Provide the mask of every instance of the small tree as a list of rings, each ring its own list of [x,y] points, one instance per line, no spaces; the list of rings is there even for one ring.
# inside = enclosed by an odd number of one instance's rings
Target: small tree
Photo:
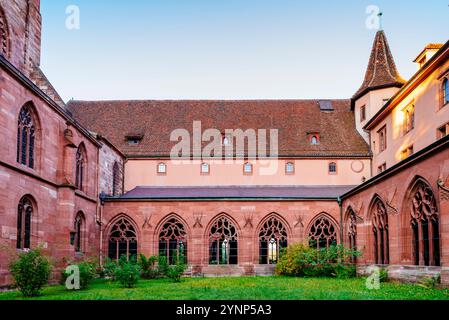
[[[87,289],[92,281],[93,280],[97,277],[97,263],[93,261],[86,260],[81,262],[77,264],[72,264],[70,265],[75,265],[78,267],[80,280],[80,288],[78,289],[82,290]],[[66,273],[66,270],[63,270],[62,275],[62,281],[64,285],[67,279],[70,274]]]
[[[142,278],[147,279],[154,279],[159,277],[160,276],[160,272],[156,264],[158,261],[158,257],[156,256],[152,256],[148,258],[143,254],[140,254],[139,259],[139,264],[141,268],[142,272]]]
[[[140,274],[141,270],[140,266],[137,263],[135,257],[128,260],[126,256],[122,256],[119,261],[117,268],[115,271],[115,277],[120,283],[123,287],[127,288],[131,288],[135,287],[138,282],[140,278]]]
[[[175,257],[173,265],[168,265],[165,271],[165,276],[173,281],[177,283],[181,281],[181,278],[187,268],[184,257],[181,254],[179,257]]]
[[[11,262],[10,267],[10,271],[14,278],[15,284],[24,297],[34,297],[39,295],[43,286],[47,284],[51,273],[52,267],[48,259],[42,255],[40,248],[21,253],[20,253],[16,259]]]

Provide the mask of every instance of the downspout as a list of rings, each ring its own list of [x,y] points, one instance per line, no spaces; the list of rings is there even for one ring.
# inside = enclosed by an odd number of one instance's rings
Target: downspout
[[[340,241],[343,246],[344,244],[344,230],[343,213],[343,201],[341,197],[339,196],[337,200],[339,205],[340,211]]]

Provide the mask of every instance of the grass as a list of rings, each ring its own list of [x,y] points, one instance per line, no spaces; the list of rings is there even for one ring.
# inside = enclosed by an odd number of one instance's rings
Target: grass
[[[167,279],[145,281],[141,280],[135,289],[123,289],[117,283],[113,283],[106,280],[95,280],[88,290],[72,292],[66,291],[63,286],[52,286],[44,288],[41,296],[32,300],[449,300],[449,289],[427,289],[417,285],[393,283],[381,283],[381,290],[368,290],[365,285],[365,280],[360,278],[347,280],[333,279],[315,279],[276,277],[243,277],[241,278],[215,278],[185,279],[180,283],[172,283]],[[18,292],[0,293],[0,300],[19,300],[24,299]]]

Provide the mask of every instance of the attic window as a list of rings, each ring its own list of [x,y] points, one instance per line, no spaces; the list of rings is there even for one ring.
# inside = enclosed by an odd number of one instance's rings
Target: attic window
[[[309,140],[311,145],[319,145],[320,143],[320,134],[318,133],[310,133],[308,134]]]
[[[130,135],[125,136],[126,140],[130,146],[136,146],[140,144],[143,138],[143,135],[135,134],[130,134]]]
[[[321,111],[334,111],[334,110],[333,106],[332,101],[328,100],[322,100],[318,102],[319,106]]]

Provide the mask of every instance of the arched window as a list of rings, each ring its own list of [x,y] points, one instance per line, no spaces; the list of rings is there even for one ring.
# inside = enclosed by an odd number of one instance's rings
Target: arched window
[[[209,263],[212,265],[236,265],[238,262],[238,240],[237,229],[229,219],[224,216],[220,216],[213,224],[210,230],[209,239]]]
[[[31,242],[31,221],[33,213],[33,205],[31,199],[25,195],[20,201],[18,205],[17,234],[17,249],[29,249]]]
[[[419,181],[412,190],[410,202],[411,212],[411,222],[414,263],[417,265],[434,266],[440,266],[440,248],[439,225],[439,215],[435,198],[433,191],[427,184],[422,181]]]
[[[181,258],[184,259],[184,262],[187,262],[187,233],[183,224],[178,219],[173,217],[168,220],[164,224],[159,234],[159,255],[166,257],[169,264],[173,264]]]
[[[128,259],[132,257],[137,257],[137,235],[134,227],[124,216],[118,220],[114,224],[111,229],[109,236],[109,258],[113,260],[119,260],[122,256],[126,256]]]
[[[164,176],[167,172],[167,165],[164,163],[160,163],[158,164],[157,173],[160,174],[164,174]]]
[[[293,162],[288,162],[287,164],[286,162],[285,170],[286,174],[294,174],[295,172],[295,166]]]
[[[319,140],[317,136],[316,137],[315,135],[311,137],[311,145],[317,145],[319,144]]]
[[[253,165],[250,163],[248,162],[244,164],[244,174],[245,174],[249,175],[253,173]]]
[[[6,17],[2,8],[0,8],[0,54],[8,58],[9,52],[9,38],[8,25],[6,19]]]
[[[349,248],[352,250],[356,251],[357,249],[357,216],[353,209],[349,207],[347,218],[347,234],[349,242]],[[356,263],[356,257],[354,256],[350,259],[352,259],[352,263]]]
[[[76,179],[75,184],[76,188],[82,191],[84,191],[84,182],[85,164],[86,158],[85,153],[85,149],[83,144],[81,144],[78,148],[76,155]]]
[[[337,228],[335,224],[325,215],[320,215],[313,223],[308,234],[310,247],[319,249],[328,248],[332,246],[337,245]]]
[[[204,174],[209,174],[210,172],[210,165],[207,163],[202,163],[201,168],[201,173]]]
[[[31,110],[28,104],[21,108],[19,115],[18,123],[17,144],[17,162],[30,168],[34,169],[35,159],[35,139],[36,127],[35,122],[33,118]]]
[[[337,174],[337,166],[336,162],[330,162],[329,165],[329,174]]]
[[[443,82],[443,104],[445,104],[449,103],[449,80],[447,77]]]
[[[118,163],[116,161],[113,166],[113,188],[112,193],[113,191],[113,196],[118,196],[120,193],[120,188],[121,190],[120,183],[120,168]]]
[[[83,251],[83,240],[84,216],[82,212],[79,212],[76,217],[75,220],[74,226],[75,234],[74,242],[75,252],[80,253]]]
[[[288,240],[287,231],[282,222],[278,220],[274,215],[266,221],[262,227],[259,233],[259,264],[276,264],[279,260],[280,254],[282,249],[286,248],[288,244]]]
[[[384,204],[381,199],[377,198],[376,199],[373,204],[371,213],[374,241],[374,253],[376,264],[389,264],[389,233],[388,216],[386,208]]]

